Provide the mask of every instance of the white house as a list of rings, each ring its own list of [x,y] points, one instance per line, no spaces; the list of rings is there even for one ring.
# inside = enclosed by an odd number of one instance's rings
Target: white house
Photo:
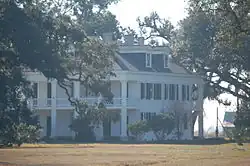
[[[111,77],[111,90],[114,96],[113,101],[104,103],[108,110],[114,110],[120,112],[121,118],[117,123],[110,122],[100,126],[95,129],[95,133],[98,139],[102,139],[106,136],[116,136],[127,139],[128,133],[127,129],[128,125],[138,120],[150,119],[154,115],[163,111],[168,111],[174,106],[178,106],[184,117],[181,130],[183,134],[182,139],[193,139],[193,123],[199,115],[199,136],[203,138],[203,83],[202,79],[195,75],[188,72],[180,66],[174,63],[169,55],[169,48],[161,46],[153,47],[144,44],[144,39],[140,38],[137,44],[134,43],[134,39],[130,36],[126,36],[125,43],[120,44],[119,51],[116,62],[114,66],[114,71],[117,77]],[[34,83],[36,91],[36,98],[33,98],[30,103],[32,108],[39,116],[40,123],[43,128],[40,136],[59,137],[70,137],[74,134],[69,128],[74,113],[73,109],[68,100],[64,90],[59,87],[56,80],[51,81],[44,77],[41,73],[35,72],[27,72],[26,75],[29,80]],[[71,93],[75,98],[84,99],[91,103],[96,102],[99,97],[93,95],[78,82],[74,82]],[[194,102],[192,99],[192,85],[198,86],[198,99]],[[145,139],[152,140],[155,136],[151,133],[145,134]],[[106,35],[104,39],[108,41],[110,37]]]

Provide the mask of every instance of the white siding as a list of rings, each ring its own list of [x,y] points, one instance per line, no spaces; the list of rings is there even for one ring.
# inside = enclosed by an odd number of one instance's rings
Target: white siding
[[[111,122],[111,136],[120,136],[120,121],[116,121],[118,122]]]
[[[56,127],[57,131],[56,129],[56,135],[59,136],[72,136],[72,132],[70,128],[69,129],[69,125],[70,125],[72,121],[72,116],[70,115],[72,115],[71,111],[67,110],[57,110]]]
[[[111,91],[113,94],[115,98],[120,98],[121,96],[121,83],[118,81],[112,81],[111,84]]]
[[[140,98],[140,93],[141,95],[140,90],[140,83],[134,82],[128,82],[128,90],[129,96],[127,97],[131,98],[129,97],[134,98]]]
[[[68,96],[66,94],[65,90],[58,85],[57,84],[56,93],[57,98],[67,98]],[[69,92],[71,92],[69,88],[68,87]]]
[[[43,99],[47,98],[47,82],[39,82],[38,85],[38,98],[42,98]]]
[[[47,116],[50,116],[50,111],[46,110],[42,110],[38,111],[34,114],[38,115],[39,119],[39,122],[42,128],[40,133],[40,137],[42,137],[46,136],[47,130]]]

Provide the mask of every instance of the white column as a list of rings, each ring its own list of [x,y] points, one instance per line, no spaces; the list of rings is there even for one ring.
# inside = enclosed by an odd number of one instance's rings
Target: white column
[[[126,80],[122,80],[121,83],[121,93],[122,101],[121,116],[121,139],[126,140],[127,138],[127,99],[126,101],[127,93],[127,82]]]
[[[74,89],[73,94],[75,99],[78,100],[80,99],[80,81],[74,81],[73,84],[73,91]],[[73,117],[71,118],[76,118],[78,114],[76,110],[75,109],[77,108],[74,108],[73,111]],[[73,130],[72,132],[72,138],[76,137],[75,136],[75,132]]]
[[[74,98],[79,99],[80,97],[80,82],[79,81],[75,81],[73,82],[74,86]]]
[[[202,138],[204,137],[204,131],[203,122],[204,124],[203,119],[203,110],[204,112],[203,107],[203,99],[204,85],[202,84],[200,84],[198,85],[199,89],[199,97],[197,103],[198,101],[198,107],[199,111],[198,109],[199,113],[198,122],[199,133],[199,137]]]
[[[189,120],[189,129],[188,129],[190,133],[190,139],[193,139],[194,133],[193,120],[192,116],[192,112],[194,109],[194,103],[192,97],[192,85],[194,84],[188,84],[189,92],[190,93],[186,95],[189,95],[189,102],[188,100],[189,106],[189,110],[188,108],[189,114],[188,112],[189,118],[188,118]]]
[[[80,82],[78,81],[74,81],[73,83],[74,89],[74,93],[73,91],[74,95],[74,98],[77,100],[81,99],[80,98]],[[77,113],[74,109],[74,117],[78,116],[77,115]]]
[[[203,124],[203,111],[201,111],[200,110],[198,119],[199,133],[199,138],[203,138],[204,136],[203,130],[204,131],[203,127],[204,129]]]
[[[51,137],[55,137],[56,135],[56,92],[57,84],[57,80],[53,80],[51,83],[52,95],[52,101],[51,116]]]

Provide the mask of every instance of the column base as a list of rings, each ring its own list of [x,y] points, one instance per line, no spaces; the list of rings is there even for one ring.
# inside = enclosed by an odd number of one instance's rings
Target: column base
[[[96,139],[96,141],[103,141],[104,139],[104,137],[102,136],[97,136]]]

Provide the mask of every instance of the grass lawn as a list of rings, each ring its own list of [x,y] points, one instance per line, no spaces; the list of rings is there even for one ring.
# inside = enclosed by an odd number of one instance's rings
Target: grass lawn
[[[236,150],[236,144],[212,145],[173,145],[151,144],[138,145],[126,144],[79,144],[73,145],[65,144],[51,145],[41,144],[39,145],[25,145],[18,149],[0,149],[0,166],[6,165],[13,166],[78,166],[82,165],[91,166],[147,166],[151,165],[156,166],[160,166],[164,165],[171,166],[215,166],[213,165],[222,166],[250,166],[250,143],[244,146],[246,150]]]

